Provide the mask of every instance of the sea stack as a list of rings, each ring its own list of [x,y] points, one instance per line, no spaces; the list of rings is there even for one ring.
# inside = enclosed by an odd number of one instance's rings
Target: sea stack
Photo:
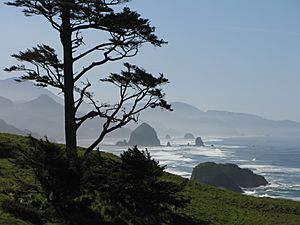
[[[195,141],[195,146],[204,146],[204,145],[203,141],[201,137],[197,137]]]
[[[126,140],[122,140],[124,141],[119,141],[115,144],[118,146],[128,146],[128,144]]]
[[[194,135],[191,133],[187,133],[184,135],[184,139],[195,139]]]
[[[194,180],[211,185],[241,193],[243,193],[242,188],[249,188],[267,185],[268,183],[266,179],[263,176],[255,174],[249,169],[243,169],[234,164],[217,164],[213,162],[204,162],[206,163],[201,163],[194,168],[192,174],[191,179]]]
[[[146,123],[143,123],[139,126],[131,133],[130,138],[127,144],[130,146],[138,145],[139,146],[160,146],[160,141],[158,138],[156,131],[150,125]]]

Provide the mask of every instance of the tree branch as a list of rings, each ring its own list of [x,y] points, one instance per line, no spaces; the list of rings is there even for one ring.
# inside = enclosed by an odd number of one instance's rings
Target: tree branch
[[[125,64],[127,71],[122,71],[122,75],[116,74],[112,74],[107,78],[102,80],[102,81],[111,83],[119,88],[120,94],[120,99],[118,103],[113,107],[109,105],[105,112],[101,112],[100,107],[97,106],[96,102],[91,99],[95,108],[98,110],[98,113],[93,114],[93,116],[98,116],[101,118],[106,118],[106,122],[103,124],[103,128],[98,137],[86,150],[85,155],[88,155],[103,139],[107,134],[113,131],[126,125],[131,121],[138,122],[139,113],[148,108],[153,108],[157,106],[161,106],[163,108],[170,109],[170,105],[168,105],[163,99],[164,95],[158,88],[157,90],[156,86],[169,82],[162,75],[158,78],[156,78],[137,67],[129,64]],[[123,107],[125,103],[133,101],[132,105],[128,111]],[[141,103],[141,101],[146,99],[145,103]],[[119,115],[121,108],[123,114]],[[134,91],[134,92],[129,95],[129,91]],[[112,114],[108,114],[111,110]]]
[[[80,59],[93,52],[97,50],[101,50],[101,48],[113,45],[112,43],[103,43],[105,44],[100,44],[90,49],[85,52],[80,54],[80,55],[76,57],[75,56],[73,60],[74,62],[79,60]]]
[[[74,119],[79,122],[76,123],[76,130],[80,129],[79,128],[86,120],[91,119],[99,115],[98,112],[94,111],[90,111],[90,112],[83,116],[79,118]]]
[[[75,101],[75,113],[77,112],[79,108],[83,101],[83,99],[88,93],[89,95],[91,94],[87,92],[87,90],[91,85],[89,81],[87,79],[87,84],[85,84],[85,86],[82,90],[80,89],[75,87],[75,91],[77,91],[80,95],[79,99]]]

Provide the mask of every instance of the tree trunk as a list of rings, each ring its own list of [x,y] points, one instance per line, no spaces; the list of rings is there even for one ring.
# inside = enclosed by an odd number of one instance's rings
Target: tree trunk
[[[74,85],[73,68],[72,45],[72,34],[70,20],[70,9],[68,6],[68,1],[64,1],[62,4],[62,23],[61,38],[61,42],[63,46],[64,70],[64,93],[65,125],[65,140],[66,144],[67,156],[71,161],[76,160],[77,156],[77,145],[76,128],[75,117],[74,94]]]

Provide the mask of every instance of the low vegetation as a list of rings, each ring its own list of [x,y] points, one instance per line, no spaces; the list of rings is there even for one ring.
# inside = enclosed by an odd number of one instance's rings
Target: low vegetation
[[[96,185],[100,188],[92,193],[87,192],[75,198],[69,197],[73,201],[77,202],[77,213],[76,221],[69,222],[69,224],[85,224],[81,221],[85,215],[89,215],[90,220],[88,224],[97,224],[97,215],[102,212],[102,224],[158,224],[187,225],[192,224],[233,225],[252,225],[256,224],[267,225],[300,225],[300,202],[267,198],[257,198],[219,189],[188,180],[181,177],[163,172],[163,167],[158,166],[148,153],[134,148],[124,153],[120,159],[112,154],[100,152],[95,153],[92,159],[99,163],[101,158],[101,165],[94,170],[89,170],[97,173],[99,180],[93,180],[94,184],[87,181],[87,185]],[[36,181],[32,168],[27,164],[23,164],[17,156],[20,152],[29,151],[28,138],[7,134],[0,134],[0,224],[13,224],[20,225],[43,224],[49,225],[68,224],[62,217],[68,214],[58,215],[56,208],[48,205],[56,202],[56,207],[62,207],[58,190],[49,189],[47,198],[41,188],[41,184],[47,186],[48,184]],[[96,174],[86,173],[86,178],[95,177]],[[50,172],[48,169],[39,169],[38,173]],[[133,158],[141,164],[131,163]],[[139,184],[134,186],[127,186],[129,183]],[[43,159],[43,155],[39,155],[39,160]],[[141,167],[143,173],[137,173]],[[74,189],[74,193],[67,194],[77,196]],[[148,190],[160,190],[155,193]],[[161,202],[156,202],[158,195]],[[84,208],[92,211],[78,210]],[[110,181],[103,179],[111,177]],[[86,191],[91,187],[85,186]],[[110,176],[103,176],[109,172]],[[84,203],[90,207],[85,208]],[[108,187],[102,186],[109,183]],[[152,187],[158,183],[158,187]],[[152,218],[149,213],[154,214]],[[60,183],[55,183],[60,187]],[[109,202],[109,205],[103,204]],[[155,179],[149,182],[154,177]]]

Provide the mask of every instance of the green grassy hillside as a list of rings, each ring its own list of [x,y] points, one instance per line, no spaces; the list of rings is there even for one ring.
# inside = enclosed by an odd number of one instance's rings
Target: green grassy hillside
[[[219,189],[192,181],[188,181],[185,188],[184,195],[190,198],[191,202],[183,209],[178,212],[188,215],[196,221],[205,221],[209,224],[218,225],[300,225],[300,202],[267,198],[257,198]],[[10,197],[10,190],[14,188],[15,184],[15,175],[27,180],[32,180],[33,176],[27,171],[16,169],[10,161],[10,152],[17,151],[19,147],[26,148],[26,138],[21,136],[6,134],[0,134],[0,205]],[[7,213],[0,207],[0,225],[29,225],[30,223]],[[177,183],[181,183],[184,179],[178,176],[166,173],[164,179]],[[116,159],[118,158],[110,154],[105,154],[105,156]],[[49,225],[52,223],[46,223]]]

